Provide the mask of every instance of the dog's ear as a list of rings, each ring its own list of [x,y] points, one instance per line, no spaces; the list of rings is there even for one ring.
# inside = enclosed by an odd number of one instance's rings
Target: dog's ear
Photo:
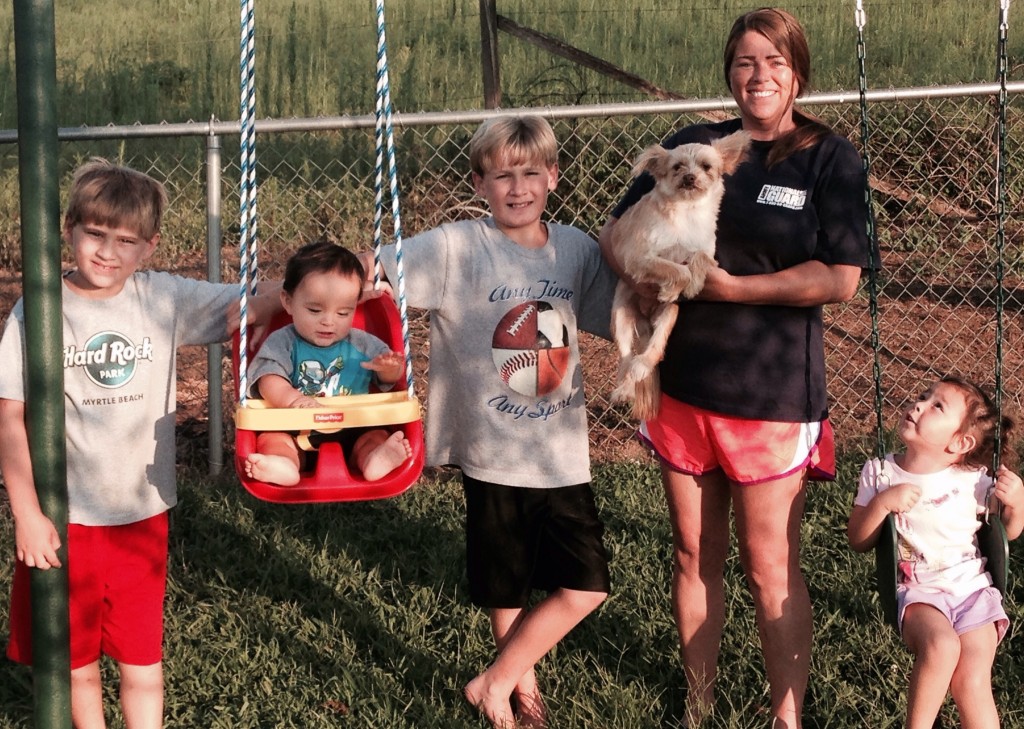
[[[642,152],[637,158],[633,165],[632,174],[635,177],[646,171],[656,177],[658,177],[664,161],[669,155],[668,151],[658,143],[649,147]]]
[[[712,145],[723,159],[723,174],[732,174],[740,164],[744,161],[751,142],[751,136],[749,132],[741,130],[729,135],[712,141]]]

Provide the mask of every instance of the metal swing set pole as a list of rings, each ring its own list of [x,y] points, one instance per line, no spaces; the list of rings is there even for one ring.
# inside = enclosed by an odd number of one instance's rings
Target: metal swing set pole
[[[43,513],[53,522],[61,539],[60,558],[66,566],[68,498],[67,494],[62,341],[58,167],[58,130],[56,110],[56,61],[53,0],[15,0],[14,9],[18,122],[19,174],[27,367],[26,422],[35,486]],[[34,713],[36,729],[71,728],[69,620],[67,569],[31,570]]]

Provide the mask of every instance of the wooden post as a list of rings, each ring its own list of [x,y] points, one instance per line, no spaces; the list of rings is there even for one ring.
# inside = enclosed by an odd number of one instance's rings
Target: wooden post
[[[488,109],[495,109],[501,106],[500,65],[498,53],[498,25],[496,5],[496,0],[479,0],[481,29],[481,48],[484,96],[484,106]]]

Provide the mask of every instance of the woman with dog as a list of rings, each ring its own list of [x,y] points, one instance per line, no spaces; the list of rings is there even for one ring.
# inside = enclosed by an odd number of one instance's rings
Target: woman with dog
[[[831,480],[835,474],[833,435],[829,424],[825,375],[822,306],[850,299],[856,293],[862,269],[869,265],[864,169],[854,146],[793,104],[808,89],[811,57],[802,25],[784,9],[760,8],[736,19],[723,51],[726,82],[740,110],[737,119],[682,128],[663,142],[666,149],[693,142],[707,143],[742,129],[753,137],[746,161],[727,179],[717,222],[716,261],[701,292],[692,300],[683,300],[659,370],[661,391],[659,414],[641,424],[640,434],[659,457],[674,541],[673,605],[688,688],[687,717],[694,726],[712,710],[720,642],[724,626],[724,567],[729,548],[730,509],[734,514],[739,553],[753,601],[770,692],[773,727],[799,728],[808,679],[812,631],[811,605],[799,562],[800,527],[808,480]],[[619,268],[610,254],[611,232],[619,217],[651,189],[654,181],[646,173],[636,178],[600,233],[601,247],[613,267],[642,294],[652,289]]]

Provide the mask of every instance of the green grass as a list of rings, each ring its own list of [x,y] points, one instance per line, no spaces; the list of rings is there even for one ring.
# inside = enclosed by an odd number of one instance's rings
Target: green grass
[[[60,118],[67,125],[223,119],[238,119],[239,3],[235,0],[71,0],[55,4]],[[559,0],[497,0],[497,13],[553,36],[665,88],[696,98],[725,94],[719,57],[732,19],[755,6],[746,0]],[[256,0],[256,84],[260,116],[278,117],[368,113],[373,109],[376,40],[373,4],[368,0]],[[971,3],[960,0],[878,0],[865,3],[869,79],[877,87],[992,81],[995,76],[998,2]],[[393,102],[403,112],[482,107],[479,0],[389,0],[387,7],[388,53]],[[505,107],[629,101],[644,98],[639,92],[551,55],[503,33],[498,44]],[[854,3],[797,0],[786,5],[807,27],[814,63],[813,87],[822,90],[857,88]],[[0,5],[0,128],[15,127],[13,4]],[[1009,67],[1015,70],[1024,52],[1024,44],[1011,23]]]
[[[211,480],[195,473],[182,473],[181,502],[173,513],[165,644],[167,727],[321,727],[474,729],[485,726],[461,699],[461,687],[490,661],[492,653],[486,616],[467,602],[463,577],[462,496],[456,481],[426,480],[399,498],[381,502],[291,507],[269,505],[252,499],[229,477]],[[675,632],[669,609],[670,534],[656,471],[649,463],[598,466],[594,483],[613,558],[613,595],[540,664],[539,679],[547,695],[555,728],[641,729],[680,726],[684,694]],[[900,727],[910,657],[882,622],[872,588],[872,558],[850,552],[845,543],[845,520],[859,463],[846,461],[840,482],[812,485],[804,530],[804,563],[814,605],[816,633],[806,726],[855,729]],[[766,689],[749,599],[734,552],[727,563],[728,618],[722,653],[720,701],[709,727],[766,727]],[[998,652],[995,678],[1004,727],[1024,722],[1019,638],[1011,637]],[[0,728],[32,727],[29,673],[4,661],[0,665]],[[1013,622],[1020,624],[1021,579],[1013,574],[1014,591],[1008,606]],[[13,536],[6,506],[0,520],[0,542],[10,554]],[[0,564],[0,594],[8,593],[11,564]],[[113,672],[106,666],[108,707],[116,705]],[[6,626],[6,600],[0,610],[0,625]],[[945,726],[954,726],[947,706]]]

